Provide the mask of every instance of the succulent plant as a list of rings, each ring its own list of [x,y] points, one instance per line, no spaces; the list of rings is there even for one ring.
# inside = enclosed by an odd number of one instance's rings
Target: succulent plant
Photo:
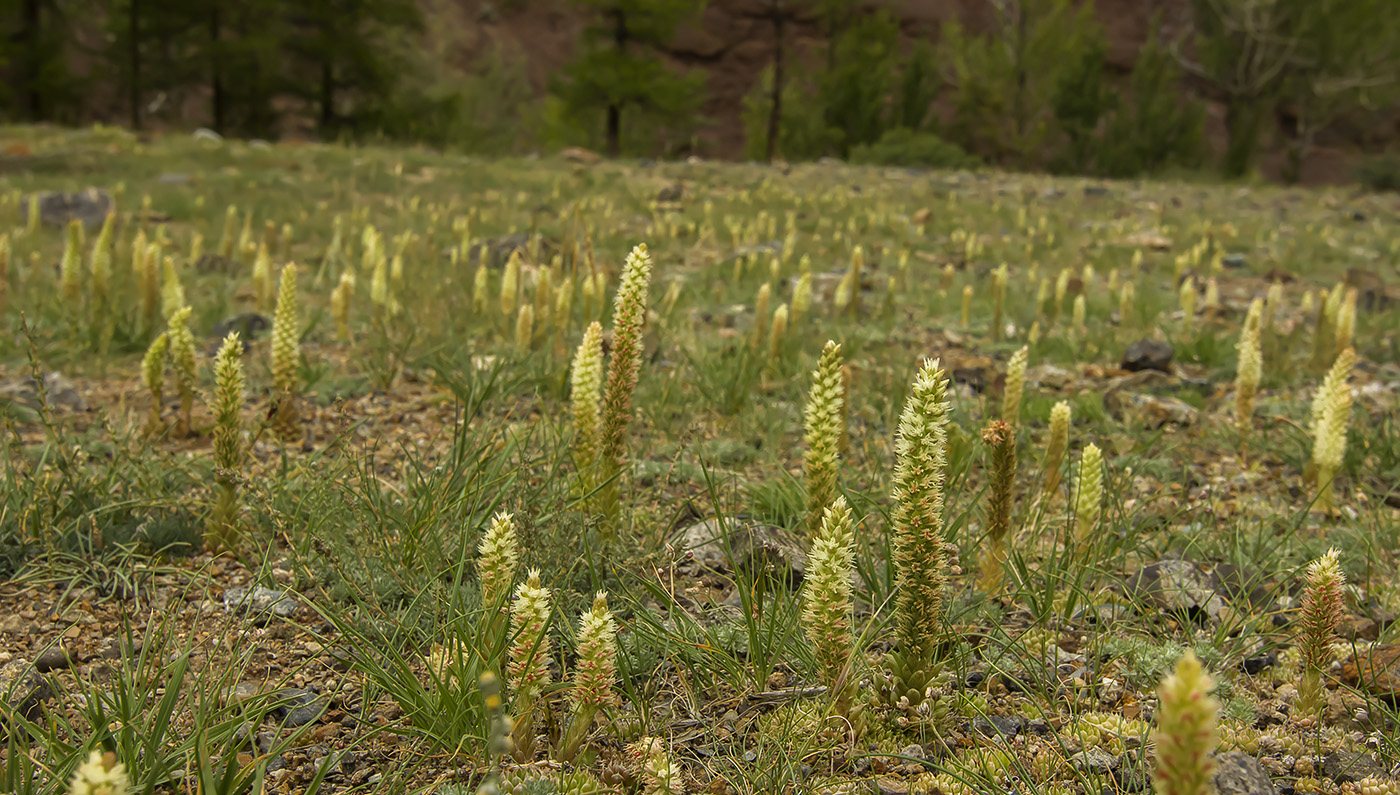
[[[271,365],[275,405],[273,419],[273,427],[279,437],[290,442],[299,436],[298,384],[299,344],[297,281],[297,265],[290,263],[282,269],[272,330]]]
[[[1152,784],[1157,795],[1208,795],[1213,791],[1214,755],[1219,741],[1217,728],[1220,703],[1211,693],[1215,683],[1203,670],[1200,662],[1192,651],[1187,650],[1177,663],[1174,671],[1162,681],[1159,691],[1155,745],[1156,761]]]
[[[1242,434],[1251,431],[1255,399],[1262,374],[1261,329],[1262,325],[1263,302],[1256,298],[1251,302],[1237,347],[1237,371],[1235,385],[1236,424]]]
[[[620,519],[620,487],[618,481],[623,471],[625,432],[630,421],[632,398],[639,377],[648,292],[653,270],[652,259],[645,244],[638,244],[628,255],[614,305],[612,350],[601,401],[597,483],[599,512],[604,516],[604,533],[607,538],[615,537]]]
[[[843,433],[844,403],[845,399],[842,369],[841,346],[832,340],[825,344],[817,367],[812,376],[812,383],[804,412],[805,439],[807,448],[803,461],[807,498],[807,527],[809,539],[815,538],[820,528],[824,512],[835,498],[841,438]]]
[[[1347,434],[1352,397],[1348,381],[1356,358],[1353,348],[1346,348],[1339,355],[1316,392],[1312,406],[1310,429],[1314,440],[1312,462],[1316,472],[1319,506],[1326,510],[1334,508],[1334,479],[1343,462],[1346,448]]]

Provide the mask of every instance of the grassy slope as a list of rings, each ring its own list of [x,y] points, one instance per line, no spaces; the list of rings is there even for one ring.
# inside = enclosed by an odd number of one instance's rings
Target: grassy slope
[[[201,754],[225,770],[240,709],[209,695],[249,679],[321,689],[351,721],[324,743],[355,749],[380,778],[328,771],[324,783],[382,788],[422,785],[456,769],[472,784],[483,766],[486,722],[474,675],[505,641],[482,628],[471,560],[487,518],[499,508],[516,512],[525,562],[556,590],[557,663],[570,670],[574,617],[605,587],[623,626],[623,705],[584,765],[631,787],[624,741],[661,735],[691,782],[715,790],[770,792],[878,775],[928,789],[915,764],[885,756],[918,744],[939,760],[943,789],[1021,775],[1067,790],[1107,785],[1064,761],[1090,743],[1146,766],[1122,734],[1145,733],[1157,683],[1182,645],[1194,645],[1221,682],[1232,742],[1262,756],[1281,782],[1310,777],[1313,757],[1359,746],[1347,734],[1394,720],[1393,708],[1342,687],[1321,734],[1285,720],[1260,739],[1244,727],[1278,712],[1296,675],[1287,661],[1250,677],[1240,662],[1292,645],[1283,596],[1299,589],[1298,568],[1335,544],[1354,583],[1347,627],[1396,611],[1397,510],[1386,503],[1400,470],[1396,308],[1358,314],[1356,399],[1336,518],[1310,511],[1308,407],[1321,373],[1311,366],[1313,318],[1298,306],[1357,267],[1395,281],[1397,207],[1385,197],[1189,184],[1090,183],[1015,175],[914,173],[819,166],[780,170],[742,165],[484,161],[411,150],[202,143],[182,137],[143,145],[121,132],[0,129],[0,141],[23,144],[32,159],[0,175],[0,232],[14,228],[0,381],[15,383],[29,373],[21,310],[42,368],[59,370],[96,412],[42,411],[0,399],[13,423],[0,523],[12,604],[24,604],[41,582],[56,616],[84,604],[105,637],[147,634],[146,647],[195,656],[168,728],[150,715],[171,668],[129,653],[122,670],[153,703],[130,705],[118,755],[156,787]],[[669,531],[695,516],[746,515],[801,533],[801,403],[822,342],[843,342],[852,395],[840,482],[858,517],[858,629],[875,668],[892,608],[887,529],[895,421],[919,359],[938,356],[955,379],[947,532],[970,574],[954,578],[949,610],[951,681],[984,684],[951,688],[941,742],[928,727],[902,730],[877,710],[866,741],[851,747],[839,732],[815,732],[825,701],[796,691],[817,683],[812,655],[795,622],[797,595],[765,577],[697,572]],[[244,549],[238,561],[151,551],[171,542],[196,546],[212,500],[207,415],[197,411],[193,438],[141,433],[151,408],[136,367],[152,332],[140,315],[129,246],[147,195],[179,272],[206,368],[218,319],[256,307],[249,257],[229,273],[201,273],[185,260],[194,233],[217,251],[229,205],[291,234],[273,250],[301,265],[305,444],[282,447],[263,428],[270,379],[266,341],[248,354],[252,455],[242,492]],[[626,250],[645,240],[657,259],[645,356],[629,437],[633,466],[622,541],[603,549],[571,486],[566,369],[585,322],[608,313],[583,299],[586,239],[612,294]],[[59,230],[20,231],[20,195],[91,186],[115,192],[121,211],[110,344],[58,290]],[[999,412],[1004,363],[1040,322],[1021,421],[1008,585],[992,598],[973,589],[986,481],[980,427]],[[525,268],[527,286],[558,252],[552,284],[575,280],[571,315],[537,328],[528,351],[515,345],[515,319],[501,317],[500,270],[491,270],[483,307],[473,303],[475,270],[448,252],[468,241],[534,231],[548,249]],[[177,593],[216,598],[234,582],[291,583],[311,606],[261,645],[205,654],[187,630],[203,619],[167,606]],[[1068,462],[1091,440],[1107,453],[1104,524],[1093,544],[1066,551],[1067,499],[1038,500],[1046,419],[1058,399],[1074,409]],[[1147,604],[1120,583],[1148,562],[1167,556],[1239,568],[1224,612],[1193,625]],[[1152,428],[1138,412],[1112,412],[1103,399],[1125,345],[1147,335],[1175,343],[1179,378],[1147,387],[1200,411],[1192,425]],[[1246,306],[1280,272],[1290,275],[1265,344],[1264,383],[1250,434],[1233,427],[1234,345]],[[108,722],[89,705],[50,730],[34,725],[36,760],[61,774],[0,789],[49,791]],[[755,295],[769,281],[773,307],[787,301],[804,258],[814,274],[814,307],[773,351],[751,344]],[[383,322],[373,310],[360,240],[367,224],[382,232],[391,255],[406,232],[402,277],[389,286],[402,311]],[[1047,721],[1051,733],[1003,747],[966,726],[982,712]],[[1221,303],[1185,328],[1178,308],[1177,269],[1216,279]],[[328,295],[346,268],[358,271],[350,342],[336,340]],[[474,651],[457,678],[427,673],[420,655],[454,637]],[[830,299],[858,244],[866,273],[856,306],[838,312]],[[1010,274],[1001,339],[991,339],[990,271],[1005,262]],[[270,661],[313,636],[346,657],[310,654],[278,675]],[[1073,274],[1061,309],[1036,306],[1038,280]],[[101,691],[86,661],[61,676],[66,697]],[[205,632],[247,640],[247,623],[229,618]],[[1135,284],[1128,319],[1109,280]],[[336,217],[344,233],[341,258],[325,258]],[[53,621],[29,642],[37,652],[64,629]],[[1084,607],[1121,616],[1108,627],[1085,620]],[[1086,324],[1073,328],[1071,303],[1082,289]],[[775,260],[763,244],[788,239],[796,246]],[[1214,267],[1223,253],[1243,255],[1243,267]],[[960,317],[963,288],[973,288],[968,324]],[[657,203],[660,190],[680,185],[680,200]],[[1380,740],[1387,768],[1400,750]],[[1103,729],[1100,711],[1129,722]],[[155,736],[160,753],[133,750]]]

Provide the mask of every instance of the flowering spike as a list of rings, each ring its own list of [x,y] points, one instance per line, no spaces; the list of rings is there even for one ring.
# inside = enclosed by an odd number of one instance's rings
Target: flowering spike
[[[825,508],[832,503],[836,493],[837,471],[844,413],[844,387],[842,369],[841,345],[829,340],[825,345],[817,367],[812,376],[812,385],[804,412],[805,438],[808,448],[803,461],[807,495],[807,526],[809,538],[814,538],[819,530]]]
[[[1218,744],[1219,701],[1209,694],[1215,683],[1203,670],[1200,662],[1192,651],[1187,650],[1177,663],[1174,672],[1163,680],[1159,689],[1158,725],[1155,734],[1156,760],[1153,782],[1156,795],[1209,795],[1214,789],[1212,782],[1215,765],[1213,755]]]

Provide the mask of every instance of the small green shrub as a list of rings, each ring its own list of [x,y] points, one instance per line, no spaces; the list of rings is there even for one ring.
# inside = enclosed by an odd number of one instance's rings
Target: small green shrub
[[[875,143],[856,147],[852,151],[850,156],[851,162],[865,165],[906,166],[945,169],[972,169],[981,165],[981,161],[957,145],[933,133],[916,131],[902,127],[886,131]]]
[[[1374,192],[1400,192],[1400,151],[1390,151],[1363,159],[1355,168],[1355,180],[1368,190]]]

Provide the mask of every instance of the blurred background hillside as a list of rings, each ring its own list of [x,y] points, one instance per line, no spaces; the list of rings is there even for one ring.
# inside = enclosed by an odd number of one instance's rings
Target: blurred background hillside
[[[1195,171],[1313,183],[1359,180],[1375,188],[1393,188],[1400,179],[1400,17],[1392,0],[887,0],[387,0],[0,0],[0,122],[113,123],[153,132],[208,127],[224,135],[267,138],[394,139],[482,154],[526,154],[575,146],[610,155],[800,161],[825,157],[916,167],[990,166],[1119,177]]]

